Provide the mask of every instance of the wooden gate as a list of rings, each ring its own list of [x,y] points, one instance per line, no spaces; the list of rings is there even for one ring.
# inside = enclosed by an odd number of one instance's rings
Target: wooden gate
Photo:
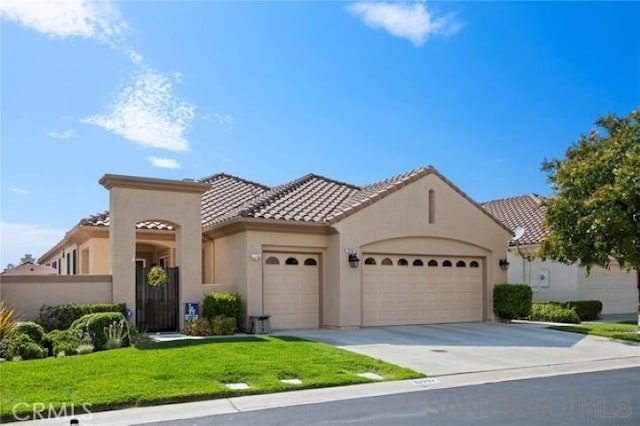
[[[168,276],[168,282],[161,286],[157,287],[151,286],[147,284],[147,275],[150,268],[136,267],[136,326],[138,330],[147,332],[168,331],[178,331],[179,319],[179,267],[166,268]]]

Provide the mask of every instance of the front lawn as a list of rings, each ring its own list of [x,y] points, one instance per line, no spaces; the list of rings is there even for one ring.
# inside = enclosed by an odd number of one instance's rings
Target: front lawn
[[[583,323],[579,325],[555,326],[548,327],[555,330],[556,330],[573,332],[606,337],[631,341],[640,342],[640,334],[637,333],[637,323],[633,321],[623,321],[625,322],[609,323]]]
[[[359,373],[374,372],[388,381],[423,377],[422,374],[378,360],[323,344],[290,337],[255,337],[173,341],[99,352],[86,355],[38,360],[0,363],[0,413],[2,420],[12,420],[15,406],[19,416],[28,415],[34,404],[53,404],[57,407],[90,404],[90,410],[94,411],[125,407],[200,400],[240,395],[277,392],[305,388],[314,388],[371,382],[372,380],[358,376]],[[251,388],[244,390],[230,390],[224,383],[247,383]],[[284,384],[279,379],[301,379],[302,385]]]

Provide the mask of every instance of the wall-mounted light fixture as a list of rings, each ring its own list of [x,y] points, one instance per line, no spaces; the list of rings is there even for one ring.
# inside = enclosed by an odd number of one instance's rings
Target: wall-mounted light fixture
[[[360,260],[357,256],[357,250],[353,248],[345,248],[345,252],[348,256],[348,261],[351,267],[353,268],[357,268]]]
[[[505,258],[501,258],[503,259],[499,259],[499,265],[500,269],[504,270],[508,270],[509,266],[509,263],[507,259]]]
[[[251,253],[250,256],[251,259],[255,261],[257,261],[261,259],[262,255],[261,253]]]

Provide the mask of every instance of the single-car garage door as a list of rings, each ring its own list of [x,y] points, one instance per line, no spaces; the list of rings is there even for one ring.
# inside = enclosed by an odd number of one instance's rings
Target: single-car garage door
[[[412,256],[390,255],[368,255],[364,254],[363,289],[363,325],[397,325],[483,321],[483,264],[480,258],[452,256]]]
[[[318,256],[311,254],[277,253],[264,253],[263,258],[263,312],[271,316],[270,321],[271,329],[319,328],[319,275]]]

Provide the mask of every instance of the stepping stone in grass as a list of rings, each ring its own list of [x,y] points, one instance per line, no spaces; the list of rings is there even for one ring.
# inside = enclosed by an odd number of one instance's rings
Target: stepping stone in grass
[[[228,383],[224,385],[226,386],[226,387],[233,390],[242,390],[249,389],[250,387],[248,384],[244,383]]]
[[[383,377],[377,374],[370,372],[367,372],[363,373],[359,373],[358,376],[374,380],[383,380]]]
[[[280,380],[282,383],[294,385],[301,385],[302,383],[303,382],[299,379],[295,378],[296,379],[282,379]]]

